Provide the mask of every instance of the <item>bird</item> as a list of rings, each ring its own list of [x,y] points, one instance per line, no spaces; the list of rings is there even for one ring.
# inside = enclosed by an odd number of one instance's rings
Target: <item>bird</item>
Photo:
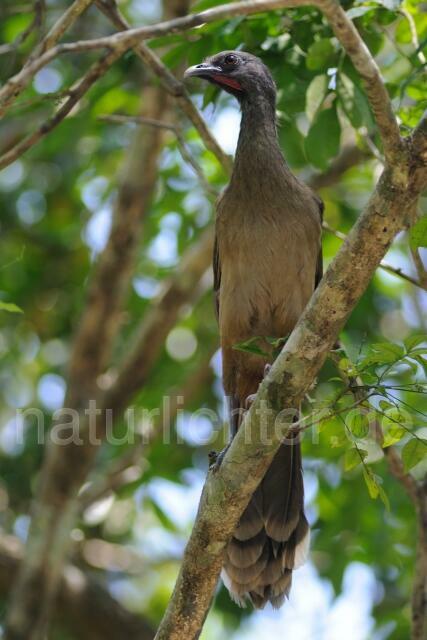
[[[291,333],[322,276],[321,234],[323,203],[319,197],[293,174],[282,153],[278,139],[276,119],[276,86],[270,71],[260,58],[245,51],[223,51],[186,70],[185,77],[200,77],[231,94],[239,102],[242,115],[232,174],[229,183],[217,201],[213,263],[215,301],[220,334],[223,386],[229,403],[231,438],[242,423],[242,417],[265,375],[265,369],[272,357],[270,352],[253,353],[235,347],[251,339],[261,338],[267,350],[273,339],[285,338]],[[222,579],[237,605],[245,606],[249,600],[256,609],[269,604],[278,609],[289,595],[293,571],[304,563],[308,555],[310,532],[304,509],[304,491],[299,437],[294,435],[281,442],[275,457],[241,517],[225,552]]]

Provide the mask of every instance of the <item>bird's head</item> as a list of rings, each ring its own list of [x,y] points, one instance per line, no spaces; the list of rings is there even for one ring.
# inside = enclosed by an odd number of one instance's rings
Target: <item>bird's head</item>
[[[193,66],[186,70],[184,77],[200,77],[220,87],[237,98],[242,104],[247,100],[258,100],[263,98],[274,105],[276,98],[276,86],[269,70],[260,59],[249,53],[238,51],[224,51],[206,59],[201,63]]]

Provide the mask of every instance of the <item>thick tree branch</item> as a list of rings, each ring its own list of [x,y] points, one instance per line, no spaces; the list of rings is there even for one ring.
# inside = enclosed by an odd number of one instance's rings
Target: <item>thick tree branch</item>
[[[209,607],[221,567],[225,548],[242,512],[271,462],[290,424],[277,423],[281,410],[297,406],[317,374],[346,320],[365,289],[396,234],[405,227],[407,215],[416,202],[422,187],[427,184],[427,169],[419,168],[419,157],[412,157],[406,168],[407,175],[412,174],[405,189],[389,170],[385,170],[368,204],[325,274],[320,284],[278,358],[260,387],[256,397],[228,451],[218,472],[210,473],[204,488],[197,518],[188,544],[172,598],[156,636],[157,640],[177,640],[184,637],[188,640],[198,638]]]
[[[69,565],[64,570],[56,602],[54,622],[80,640],[140,640],[152,640],[154,632],[149,624],[141,617],[135,615],[128,611],[116,600],[109,593],[103,586],[87,576],[77,567]],[[17,573],[22,556],[22,550],[19,541],[15,538],[1,538],[0,543],[0,595],[2,599],[6,598]]]
[[[395,174],[395,180],[407,180],[405,175],[399,176],[399,167],[404,158],[406,151],[401,139],[396,118],[394,114],[390,99],[382,79],[379,68],[355,27],[337,0],[314,0],[313,4],[319,7],[327,18],[335,34],[348,55],[363,81],[382,141],[386,163],[391,166]]]

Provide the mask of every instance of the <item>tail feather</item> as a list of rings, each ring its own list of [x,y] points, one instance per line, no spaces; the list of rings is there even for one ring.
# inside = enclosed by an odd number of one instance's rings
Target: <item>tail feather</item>
[[[282,444],[264,478],[242,516],[227,550],[223,573],[223,579],[233,599],[242,607],[248,599],[257,608],[262,608],[269,602],[277,609],[289,595],[292,579],[292,570],[300,566],[305,560],[308,552],[309,538],[309,529],[303,508],[303,486],[300,445],[294,440],[289,444]]]
[[[244,541],[241,541],[234,537],[231,540],[227,548],[227,557],[232,565],[240,569],[244,569],[256,562],[260,557],[263,551],[266,538],[265,530],[262,530],[254,537]]]
[[[234,533],[234,538],[241,541],[249,540],[261,532],[264,528],[263,519],[263,495],[261,487],[258,487],[240,520],[239,524]]]

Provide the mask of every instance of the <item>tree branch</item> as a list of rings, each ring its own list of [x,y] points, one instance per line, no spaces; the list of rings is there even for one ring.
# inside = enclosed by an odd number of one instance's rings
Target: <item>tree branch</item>
[[[124,408],[134,393],[144,386],[161,349],[167,335],[175,324],[180,310],[184,304],[188,304],[201,293],[199,283],[210,263],[213,250],[213,233],[210,227],[204,233],[197,244],[192,247],[187,251],[173,275],[163,285],[162,290],[155,303],[148,311],[134,338],[130,342],[128,352],[119,366],[116,379],[111,388],[106,393],[105,406],[119,407]]]
[[[128,611],[116,600],[109,593],[101,584],[90,578],[75,566],[68,565],[64,570],[56,602],[54,622],[69,631],[80,640],[140,640],[152,640],[154,632],[150,625],[141,617],[135,615]],[[15,579],[22,556],[22,550],[19,541],[15,538],[1,538],[0,543],[0,597],[6,598],[11,586]]]
[[[71,6],[64,12],[52,27],[37,47],[33,51],[29,59],[29,61],[39,56],[46,51],[52,48],[61,38],[65,33],[74,23],[78,18],[95,0],[75,0]]]
[[[62,122],[84,95],[93,85],[99,78],[103,76],[112,64],[122,55],[122,51],[114,49],[105,54],[96,62],[76,85],[68,90],[68,97],[65,102],[56,112],[53,116],[41,124],[37,130],[20,141],[8,151],[0,157],[0,170],[4,168],[13,162],[43,138]]]
[[[403,163],[406,151],[401,139],[396,118],[394,114],[390,99],[382,79],[378,66],[355,27],[340,4],[335,0],[314,0],[313,4],[320,8],[328,20],[335,34],[350,58],[355,68],[364,82],[367,95],[382,140],[386,162],[392,169],[396,181],[403,180],[404,184],[407,178],[405,174],[401,175],[399,167]]]
[[[314,0],[310,3],[305,0],[244,0],[240,2],[231,3],[186,16],[167,21],[151,26],[125,30],[111,36],[56,46],[43,53],[40,57],[32,61],[6,83],[0,91],[0,117],[18,94],[22,92],[36,72],[57,56],[69,52],[85,51],[107,47],[115,60],[129,48],[134,47],[142,40],[183,31],[210,22],[239,15],[248,15],[268,10],[294,7],[312,4],[322,10],[365,83],[367,93],[383,143],[386,161],[393,169],[395,181],[405,181],[407,176],[402,174],[399,167],[407,150],[401,139],[397,122],[393,112],[390,100],[376,63],[351,21],[336,0]],[[104,5],[112,18],[123,27],[127,26],[122,17],[104,3],[99,6]],[[157,64],[157,73],[164,79],[165,73],[151,56],[151,65]],[[149,56],[144,47],[138,53],[147,60]],[[192,110],[184,98],[185,109]],[[172,80],[168,77],[168,87]]]
[[[239,15],[250,15],[274,9],[301,6],[308,4],[307,0],[242,0],[244,1],[222,5],[197,13],[162,22],[155,25],[130,29],[105,37],[68,43],[53,47],[26,66],[14,76],[8,80],[0,90],[0,115],[1,117],[13,101],[28,85],[34,75],[56,57],[68,53],[74,53],[105,48],[123,53],[143,40],[181,32],[204,24]]]
[[[183,83],[178,80],[170,71],[153,50],[143,43],[139,43],[134,46],[135,53],[160,80],[164,89],[175,98],[178,105],[192,123],[198,132],[207,149],[213,153],[221,165],[227,175],[231,173],[232,164],[232,160],[222,149],[208,128],[205,122],[197,109],[192,102]],[[107,17],[121,30],[129,30],[130,26],[120,12],[114,0],[97,0],[97,4]]]
[[[157,441],[166,434],[170,434],[171,429],[176,420],[179,411],[189,406],[198,396],[200,392],[213,378],[213,373],[210,363],[212,357],[218,347],[216,340],[214,347],[209,348],[201,363],[191,371],[181,386],[170,389],[164,396],[168,399],[167,405],[161,407],[159,415],[147,434],[142,434],[136,444],[130,447],[106,469],[97,474],[79,495],[79,501],[82,509],[86,509],[90,505],[135,479],[128,470],[136,465],[141,466],[141,460],[147,456],[147,450],[153,442]]]
[[[144,217],[148,209],[157,179],[157,161],[163,145],[164,131],[151,129],[148,133],[140,131],[134,139],[122,171],[109,240],[98,262],[89,291],[88,300],[75,337],[69,368],[66,408],[80,411],[78,430],[84,431],[86,422],[83,411],[91,400],[102,403],[102,393],[96,381],[108,362],[113,342],[119,327],[123,300],[127,292]],[[6,637],[30,639],[42,636],[68,543],[69,526],[79,507],[76,495],[92,464],[100,439],[94,445],[90,440],[90,434],[84,433],[84,444],[78,444],[74,441],[65,448],[49,443],[43,467],[37,499],[33,507],[32,524],[27,552],[11,598]],[[163,91],[157,87],[145,92],[144,115],[153,118],[164,118],[169,114],[169,101]],[[118,52],[113,50],[104,56],[109,62]]]
[[[418,169],[406,188],[396,185],[390,171],[385,169],[369,202],[327,271],[281,353],[261,385],[256,397],[226,455],[218,472],[209,474],[203,492],[196,521],[184,555],[184,559],[171,600],[156,636],[157,640],[177,640],[184,637],[188,640],[198,638],[209,607],[222,564],[225,547],[237,524],[239,518],[273,458],[290,425],[278,422],[277,417],[282,410],[297,406],[316,376],[352,310],[366,288],[380,261],[397,233],[405,227],[407,213],[419,196],[421,184],[427,185],[427,168]],[[413,158],[411,165],[418,162],[419,158]]]

